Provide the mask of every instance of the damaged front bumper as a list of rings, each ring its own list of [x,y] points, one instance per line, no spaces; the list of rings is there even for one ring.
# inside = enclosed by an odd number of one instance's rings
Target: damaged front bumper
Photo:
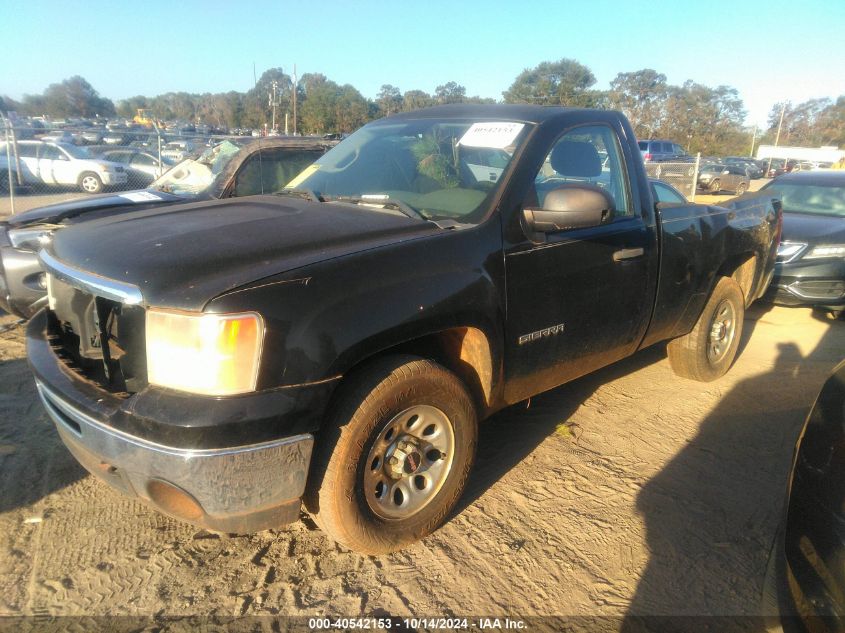
[[[174,444],[127,431],[123,423],[134,407],[128,400],[111,395],[67,369],[49,345],[44,332],[45,316],[41,311],[30,323],[27,330],[28,359],[35,375],[39,395],[62,440],[79,462],[90,472],[124,494],[142,500],[165,514],[216,531],[246,533],[277,527],[297,520],[306,483],[314,436],[306,432],[244,444],[220,447],[190,448],[197,443]]]

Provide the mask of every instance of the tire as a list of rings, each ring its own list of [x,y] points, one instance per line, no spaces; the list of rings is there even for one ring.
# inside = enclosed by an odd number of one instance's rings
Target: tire
[[[710,184],[710,191],[713,193],[717,193],[721,191],[721,185],[720,181],[717,179]]]
[[[103,189],[103,185],[102,181],[98,175],[92,172],[85,172],[79,176],[78,185],[80,190],[86,193],[95,194],[100,193]]]
[[[737,195],[741,195],[745,193],[746,192],[748,188],[748,184],[744,182],[740,182],[737,187],[736,192]]]
[[[475,406],[465,387],[455,375],[432,361],[410,356],[384,358],[361,371],[342,387],[326,426],[318,438],[304,504],[320,528],[336,541],[353,550],[368,554],[381,554],[397,550],[427,536],[442,524],[463,492],[475,455],[477,439],[477,424]]]
[[[744,299],[740,286],[733,278],[722,277],[716,285],[701,315],[690,333],[669,342],[667,349],[670,364],[676,375],[703,382],[710,382],[724,375],[733,363],[741,339],[744,316]]]

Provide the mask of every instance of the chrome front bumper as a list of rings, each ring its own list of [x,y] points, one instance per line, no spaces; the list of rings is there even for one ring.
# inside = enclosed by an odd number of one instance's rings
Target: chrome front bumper
[[[292,522],[299,518],[300,500],[305,487],[313,444],[313,435],[303,434],[252,445],[218,449],[190,450],[159,445],[122,432],[107,426],[67,402],[36,378],[39,395],[66,446],[87,470],[123,493],[140,499],[168,515],[217,531],[244,533],[259,531]]]

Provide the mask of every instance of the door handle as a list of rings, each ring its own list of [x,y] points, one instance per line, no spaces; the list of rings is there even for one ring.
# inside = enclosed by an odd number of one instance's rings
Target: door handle
[[[640,257],[644,255],[644,250],[641,246],[640,248],[634,248],[624,249],[617,251],[613,253],[613,260],[617,262],[621,261],[635,258]]]

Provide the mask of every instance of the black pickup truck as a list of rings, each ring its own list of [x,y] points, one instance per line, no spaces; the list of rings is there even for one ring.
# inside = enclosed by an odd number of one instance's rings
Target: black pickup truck
[[[395,550],[437,529],[460,496],[474,459],[479,419],[667,339],[670,364],[681,376],[709,382],[728,370],[739,346],[745,307],[764,292],[772,273],[782,220],[778,204],[765,197],[745,199],[730,207],[656,203],[629,123],[617,112],[525,106],[446,106],[389,117],[367,125],[308,167],[280,194],[139,210],[63,229],[39,254],[47,275],[49,305],[32,319],[27,332],[29,361],[44,405],[69,449],[92,473],[172,516],[215,530],[239,532],[271,528],[298,519],[301,502],[330,537],[356,550],[373,553]]]

